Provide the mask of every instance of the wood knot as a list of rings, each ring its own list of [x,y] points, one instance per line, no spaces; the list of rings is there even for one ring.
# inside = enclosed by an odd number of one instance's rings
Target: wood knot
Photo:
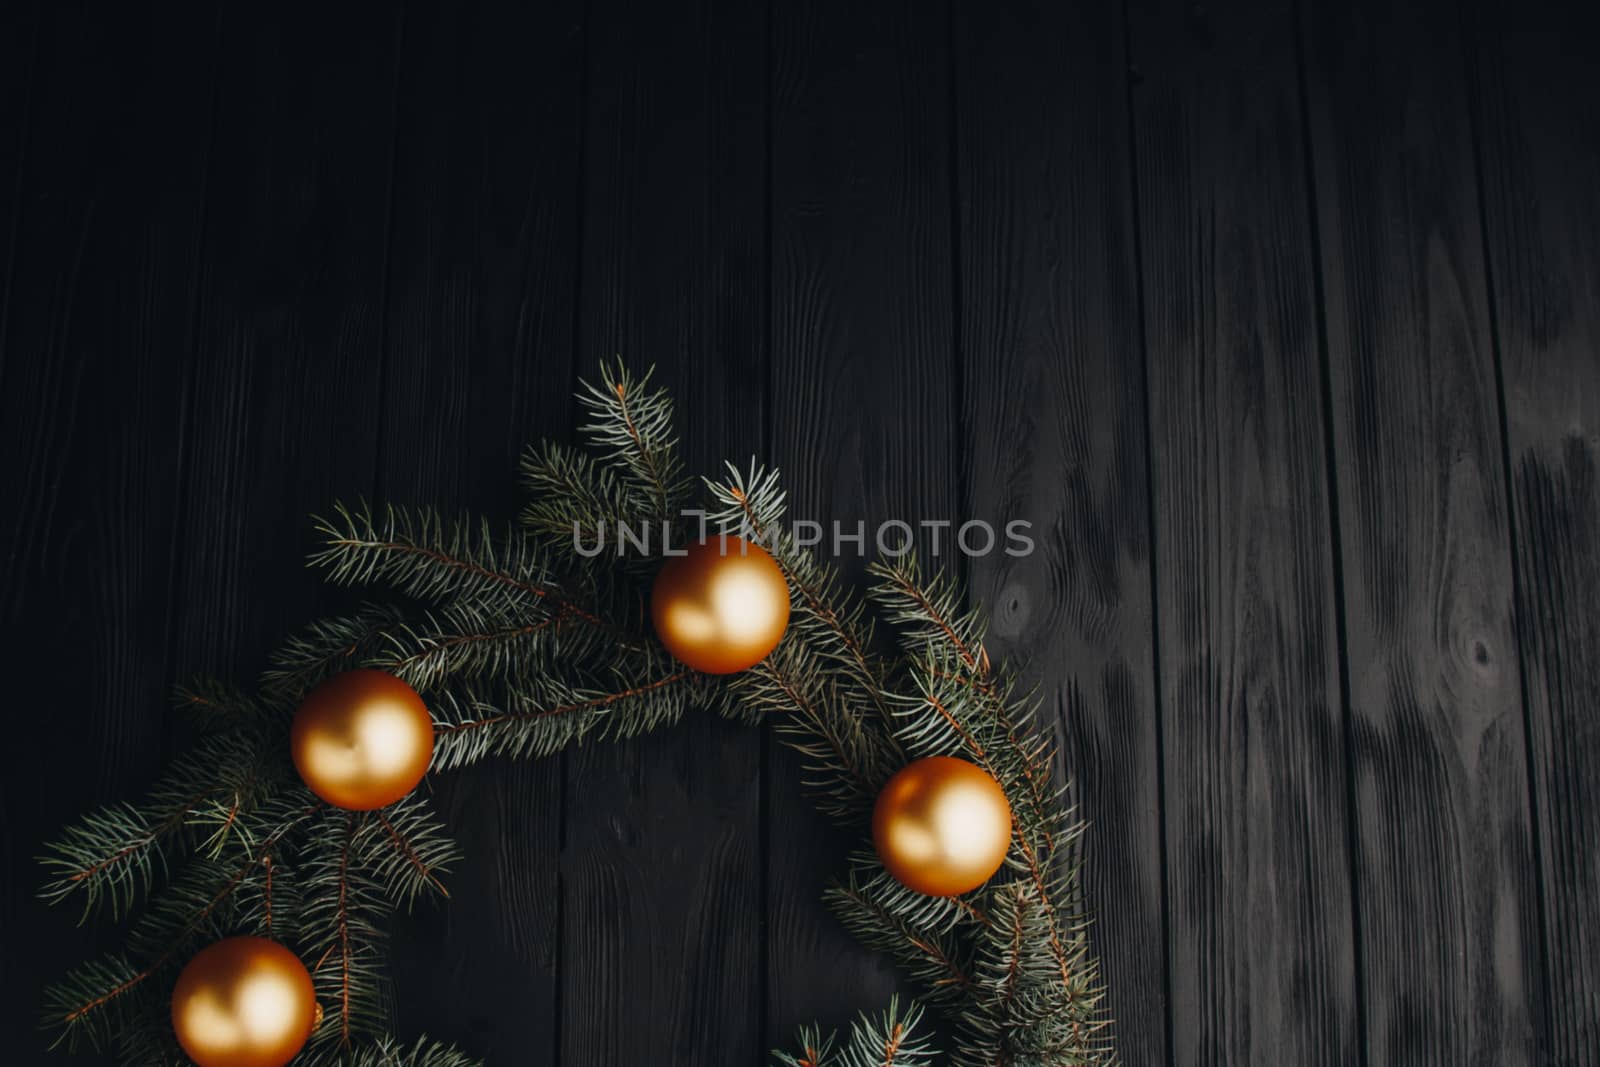
[[[1465,650],[1469,668],[1479,681],[1488,684],[1498,683],[1499,665],[1488,641],[1480,635],[1467,639]]]
[[[1001,589],[994,607],[992,624],[997,637],[1015,638],[1024,631],[1031,618],[1031,599],[1026,585],[1020,582],[1009,582]]]

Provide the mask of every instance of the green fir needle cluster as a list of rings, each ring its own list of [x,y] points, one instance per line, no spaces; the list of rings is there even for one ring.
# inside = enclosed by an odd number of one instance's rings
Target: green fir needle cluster
[[[358,814],[327,807],[300,782],[288,757],[288,724],[299,699],[320,680],[360,665],[396,673],[423,693],[436,721],[436,773],[492,758],[548,756],[576,743],[632,737],[704,710],[752,723],[767,723],[802,756],[804,787],[823,812],[860,834],[862,845],[826,896],[844,925],[865,943],[894,957],[921,988],[921,1002],[864,1017],[839,1036],[802,1030],[795,1050],[773,1053],[785,1067],[1050,1067],[1114,1062],[1095,961],[1089,950],[1072,845],[1080,830],[1064,803],[1050,744],[1032,725],[1033,704],[985,654],[983,623],[950,582],[921,574],[911,557],[872,566],[867,597],[854,596],[831,567],[789,537],[778,472],[754,466],[695,483],[679,458],[670,397],[616,365],[583,390],[585,449],[545,442],[526,453],[521,471],[529,501],[514,524],[447,520],[431,512],[339,507],[318,527],[322,542],[311,563],[337,584],[384,589],[387,599],[312,625],[283,644],[253,694],[206,682],[177,695],[199,739],[141,801],[107,806],[70,825],[48,849],[43,898],[127,923],[123,950],[78,968],[46,990],[45,1021],[67,1046],[107,1049],[127,1064],[184,1064],[168,1025],[167,1000],[176,971],[204,944],[237,933],[271,937],[293,948],[311,969],[325,1019],[297,1063],[384,1067],[465,1067],[478,1061],[446,1045],[393,1039],[384,941],[390,914],[426,897],[443,898],[458,851],[423,789],[389,808]],[[573,531],[667,523],[679,545],[698,533],[684,510],[698,507],[719,528],[765,544],[785,573],[791,589],[791,626],[778,648],[756,668],[728,677],[701,675],[672,660],[650,631],[646,594],[656,562],[645,553],[579,553]],[[986,886],[956,899],[921,896],[891,879],[870,849],[869,816],[879,788],[911,759],[955,755],[982,766],[1002,784],[1013,810],[1014,836],[1004,870]],[[923,1005],[938,1012],[948,1053],[939,1059]]]

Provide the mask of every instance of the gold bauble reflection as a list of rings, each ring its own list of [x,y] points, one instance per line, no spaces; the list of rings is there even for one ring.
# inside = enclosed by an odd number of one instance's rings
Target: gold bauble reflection
[[[172,1024],[184,1052],[200,1067],[282,1067],[296,1056],[312,1034],[318,1014],[312,980],[305,966],[291,951],[276,942],[258,937],[234,937],[212,944],[197,954],[180,973],[172,998]]]
[[[764,659],[780,641],[786,629],[790,609],[789,590],[783,571],[762,547],[731,535],[711,538],[687,548],[685,555],[669,558],[653,584],[651,604],[653,624],[660,639],[674,658],[697,671],[714,674],[727,674],[747,669]]]
[[[914,761],[895,775],[881,790],[873,812],[873,838],[877,853],[887,870],[901,883],[918,892],[933,896],[956,896],[981,886],[999,870],[1008,851],[1012,828],[1011,810],[1003,790],[994,778],[971,762],[949,757],[931,757]]]
[[[430,764],[435,736],[430,714],[419,694],[401,679],[382,671],[361,669],[338,674],[311,690],[295,713],[291,730],[292,759],[303,780],[321,799],[346,810],[370,810],[386,806],[404,797],[421,781]]]

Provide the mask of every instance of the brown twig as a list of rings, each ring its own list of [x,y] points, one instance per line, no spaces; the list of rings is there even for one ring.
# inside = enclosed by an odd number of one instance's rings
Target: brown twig
[[[387,817],[380,813],[378,819],[395,847],[413,868],[443,896],[448,899],[450,895],[447,889],[434,873],[422,860],[411,845],[394,827]]]
[[[886,1042],[884,1058],[882,1062],[882,1067],[892,1067],[898,1056],[899,1049],[904,1036],[904,1028],[902,1024],[897,1023],[892,1029],[891,1033]]]
[[[943,632],[970,668],[981,673],[986,673],[988,664],[987,653],[983,653],[981,661],[958,636],[953,627],[934,607],[920,590],[898,571],[893,571],[895,580],[902,593],[916,602],[921,609]],[[979,651],[983,652],[981,645]]]
[[[791,679],[777,670],[769,661],[765,661],[757,668],[767,674],[803,716],[819,724],[818,733],[824,737],[841,765],[848,767],[860,793],[869,800],[876,795],[877,786],[847,755],[832,732],[821,729],[822,715],[811,702],[807,701],[799,692]]]
[[[346,818],[346,840],[341,852],[339,875],[337,942],[340,954],[341,1046],[349,1048],[351,1025],[350,1005],[351,999],[351,957],[348,908],[348,872],[350,852],[353,840],[356,816],[352,814]]]
[[[406,542],[346,537],[335,537],[326,542],[332,546],[347,548],[365,548],[424,558],[450,569],[462,571],[503,586],[525,592],[555,605],[563,612],[574,615],[600,628],[610,628],[600,618],[584,610],[569,599],[550,589],[531,582],[527,582],[442,552]]]
[[[848,886],[840,886],[839,891],[859,906],[875,913],[884,923],[897,929],[904,940],[946,972],[946,977],[936,980],[935,985],[956,985],[969,990],[974,984],[973,980],[941,946],[918,935],[906,926],[904,922],[887,912],[879,903],[864,896],[855,888]]]
[[[628,433],[649,470],[650,478],[655,487],[663,514],[668,510],[669,494],[666,481],[657,464],[653,453],[645,447],[640,434],[629,411],[626,393],[623,383],[617,382],[614,387],[625,425]]]
[[[563,617],[560,612],[538,622],[485,633],[458,634],[443,638],[428,639],[434,642],[419,651],[387,663],[385,668],[394,673],[399,673],[421,662],[438,657],[449,650],[473,644],[495,641],[509,640],[541,632],[559,623]]]
[[[185,819],[195,806],[211,794],[206,791],[193,794],[174,807],[172,813],[152,827],[137,840],[130,843],[85,868],[75,871],[65,879],[70,883],[78,883],[92,878],[151,845],[159,839],[182,825]]]

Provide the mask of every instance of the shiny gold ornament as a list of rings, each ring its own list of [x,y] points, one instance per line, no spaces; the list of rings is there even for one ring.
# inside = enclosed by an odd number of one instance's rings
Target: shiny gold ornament
[[[202,950],[185,966],[178,979],[172,1000],[172,1023],[181,1048],[200,1067],[282,1067],[298,1054],[313,1032],[319,1015],[312,980],[304,964],[284,946],[263,938],[243,936],[225,939]]]
[[[654,582],[651,603],[653,623],[657,634],[673,657],[693,669],[712,674],[728,674],[746,669],[762,661],[783,638],[790,610],[789,591],[783,572],[769,553],[757,545],[731,535],[725,538],[715,537],[689,547],[685,555],[669,558]]]
[[[928,757],[911,763],[891,778],[878,795],[873,816],[873,836],[876,852],[886,868],[901,883],[918,892],[933,896],[956,896],[981,886],[999,870],[1008,851],[1012,828],[1011,811],[1003,789],[993,777],[970,762],[950,757]]]
[[[362,669],[341,673],[313,688],[296,711],[291,728],[291,753],[299,774],[312,791],[332,805],[349,810],[368,810],[384,807],[404,797],[422,780],[429,766],[435,741],[431,715],[417,692],[401,679],[382,671]]]

